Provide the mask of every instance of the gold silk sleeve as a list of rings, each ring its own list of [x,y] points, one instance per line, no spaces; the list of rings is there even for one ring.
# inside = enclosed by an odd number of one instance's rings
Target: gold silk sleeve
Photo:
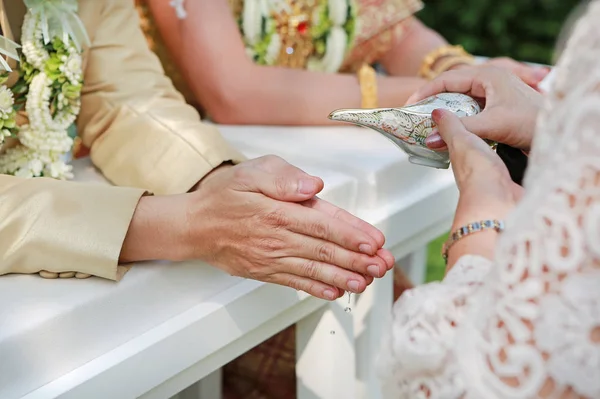
[[[129,267],[117,265],[122,245],[134,212],[139,200],[145,191],[140,189],[115,187],[94,183],[89,184],[59,181],[45,178],[24,179],[0,174],[0,275],[12,273],[36,273],[43,270],[57,273],[74,271],[118,281]]]
[[[92,45],[87,53],[81,111],[78,121],[78,130],[85,146],[89,148],[92,161],[112,183],[123,186],[129,186],[147,189],[157,194],[172,194],[186,192],[214,168],[227,161],[239,162],[245,159],[227,143],[214,126],[202,123],[197,111],[186,103],[165,75],[158,59],[149,49],[139,25],[139,20],[133,1],[106,0],[102,6],[96,29],[91,35]]]

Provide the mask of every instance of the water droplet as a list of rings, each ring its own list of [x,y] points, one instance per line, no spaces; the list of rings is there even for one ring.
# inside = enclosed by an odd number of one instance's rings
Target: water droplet
[[[335,335],[335,331],[333,330],[331,330],[330,333],[331,335]]]
[[[347,313],[350,313],[352,310],[350,306],[351,302],[351,292],[347,292],[348,294],[348,306],[343,310]]]

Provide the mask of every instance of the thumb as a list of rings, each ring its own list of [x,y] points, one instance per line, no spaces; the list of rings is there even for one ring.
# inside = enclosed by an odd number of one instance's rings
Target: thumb
[[[460,118],[450,111],[442,109],[437,109],[432,112],[432,118],[437,126],[438,133],[446,144],[451,153],[454,149],[457,140],[470,134],[463,124]]]
[[[302,171],[289,169],[278,173],[267,172],[259,168],[252,168],[244,178],[243,189],[247,191],[261,193],[270,198],[281,201],[292,202],[304,202],[314,197],[323,189],[324,185],[323,181],[317,177],[311,176]]]

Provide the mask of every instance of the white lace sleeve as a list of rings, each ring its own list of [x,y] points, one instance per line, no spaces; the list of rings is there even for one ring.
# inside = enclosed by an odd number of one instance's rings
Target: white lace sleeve
[[[404,295],[394,307],[392,326],[378,365],[385,379],[385,389],[389,398],[468,399],[507,398],[600,398],[600,30],[595,26],[600,17],[600,0],[592,0],[586,14],[577,25],[559,64],[552,93],[548,97],[546,109],[540,117],[526,181],[526,195],[506,223],[507,227],[499,240],[494,262],[470,256],[461,258],[443,282],[418,287]]]

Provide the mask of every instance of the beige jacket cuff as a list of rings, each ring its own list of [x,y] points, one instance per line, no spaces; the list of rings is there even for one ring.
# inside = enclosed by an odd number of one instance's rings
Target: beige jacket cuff
[[[0,175],[0,275],[12,273],[36,273],[43,270],[59,273],[74,271],[118,281],[130,266],[117,264],[123,242],[139,200],[145,193],[143,189],[113,187],[100,184],[89,184],[42,179],[22,179],[10,176]]]

